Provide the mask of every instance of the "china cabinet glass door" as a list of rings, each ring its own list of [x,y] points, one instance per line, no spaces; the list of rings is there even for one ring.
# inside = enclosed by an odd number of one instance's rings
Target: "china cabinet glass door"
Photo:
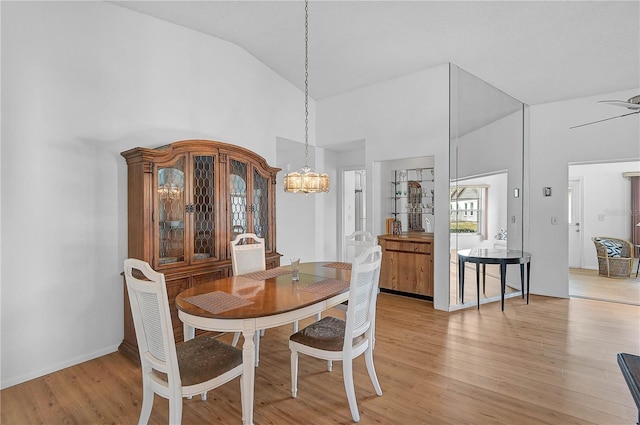
[[[211,258],[217,258],[216,245],[216,222],[217,196],[214,182],[215,172],[215,156],[194,156],[192,160],[192,198],[187,208],[192,218],[191,222],[193,237],[192,257],[194,261],[202,261]]]
[[[231,226],[231,241],[236,235],[253,231],[249,227],[247,204],[247,188],[248,166],[246,162],[239,161],[234,159],[230,159],[229,164],[229,214],[230,212],[229,222]]]
[[[269,209],[270,195],[269,177],[260,173],[259,169],[247,162],[231,158],[229,162],[229,210],[230,214],[229,221],[231,225],[231,236],[232,240],[239,233],[255,233],[258,237],[265,238],[265,248],[267,252],[272,251],[270,228],[270,213]]]
[[[253,176],[253,199],[250,209],[253,215],[253,224],[254,232],[260,237],[265,239],[265,250],[271,251],[269,221],[269,181],[268,177],[261,175],[257,169],[254,169]]]
[[[170,264],[184,261],[185,249],[185,160],[182,158],[176,162],[166,166],[159,166],[157,176],[157,220],[158,242],[156,254],[158,259],[158,265]]]

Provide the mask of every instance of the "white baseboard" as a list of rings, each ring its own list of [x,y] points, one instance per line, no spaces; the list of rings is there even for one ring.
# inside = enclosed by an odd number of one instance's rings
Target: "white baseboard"
[[[118,350],[118,345],[113,345],[115,346],[106,347],[100,350],[82,355],[57,364],[51,365],[29,373],[19,376],[0,380],[0,389],[4,389],[33,379],[38,378],[87,361],[112,353]]]

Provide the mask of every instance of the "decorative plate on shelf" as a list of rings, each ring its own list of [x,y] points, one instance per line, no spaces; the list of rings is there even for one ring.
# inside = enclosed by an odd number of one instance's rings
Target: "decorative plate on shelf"
[[[159,263],[160,265],[164,264],[173,263],[177,262],[177,257],[162,257],[159,259]]]
[[[158,185],[160,189],[168,185],[174,188],[184,188],[184,174],[181,170],[174,168],[161,168],[158,172]]]

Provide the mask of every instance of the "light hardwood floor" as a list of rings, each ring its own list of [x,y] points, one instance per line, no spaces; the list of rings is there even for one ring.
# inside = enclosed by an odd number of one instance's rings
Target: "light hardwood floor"
[[[503,313],[498,302],[450,313],[433,310],[430,302],[382,293],[379,298],[375,363],[384,395],[377,397],[370,383],[362,358],[355,362],[355,383],[362,424],[630,424],[637,420],[637,411],[616,362],[617,352],[640,353],[640,307],[581,299],[561,299],[533,296],[529,305],[519,298],[509,299]],[[118,352],[93,360],[1,391],[1,423],[6,425],[39,424],[135,424],[140,413],[141,383],[139,367]],[[261,342],[261,361],[256,373],[255,424],[352,424],[342,381],[342,372],[339,362],[331,373],[326,371],[326,362],[301,356],[298,399],[291,399],[288,340],[291,325],[269,330]],[[241,424],[239,382],[235,380],[209,393],[208,401],[184,400],[183,424]],[[156,397],[150,424],[168,424],[168,405],[166,400]]]
[[[632,274],[628,279],[601,277],[597,270],[581,269],[569,268],[569,296],[640,306],[640,277],[635,277],[636,265],[634,265]],[[495,302],[500,299],[500,277],[498,265],[486,265],[486,290],[481,295],[481,303],[488,302]],[[470,305],[477,301],[475,264],[469,264],[465,269],[465,288],[464,301]],[[450,278],[451,283],[450,291],[450,299],[460,301],[457,285],[457,261],[451,261]],[[518,291],[507,286],[506,290],[507,295]]]
[[[597,270],[577,269],[569,269],[569,295],[572,297],[578,297],[620,303],[630,304],[640,306],[640,277],[635,277],[635,266],[630,279],[610,278],[599,275]]]

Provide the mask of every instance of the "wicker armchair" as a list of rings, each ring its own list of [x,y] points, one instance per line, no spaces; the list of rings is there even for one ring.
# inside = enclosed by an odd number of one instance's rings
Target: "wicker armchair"
[[[633,245],[628,241],[621,239],[609,237],[593,237],[592,240],[594,242],[597,254],[599,270],[599,275],[608,277],[625,278],[629,278],[631,274],[634,260],[633,255]]]

